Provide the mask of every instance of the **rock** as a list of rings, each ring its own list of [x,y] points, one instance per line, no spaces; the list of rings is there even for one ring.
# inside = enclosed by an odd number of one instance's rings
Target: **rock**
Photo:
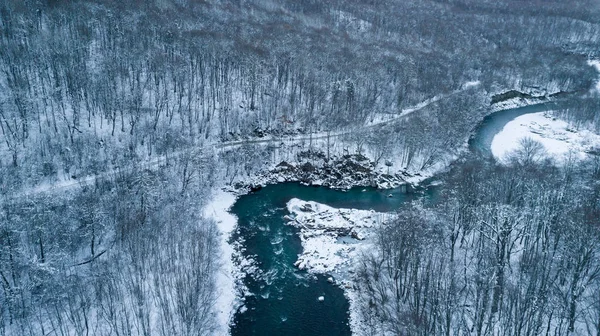
[[[275,167],[279,170],[293,170],[295,167],[287,162],[286,161],[282,161]]]
[[[600,156],[600,148],[598,149],[590,149],[585,151],[585,153],[590,154],[588,155]]]
[[[333,277],[330,277],[326,280],[330,283],[334,283],[334,281]]]
[[[382,173],[381,178],[387,181],[389,181],[394,179],[394,176],[393,176],[389,174],[383,174]]]
[[[314,210],[312,208],[311,204],[307,203],[303,205],[300,209],[301,211],[306,212],[314,212]]]
[[[295,266],[300,270],[302,270],[306,269],[306,265],[303,261],[299,260],[295,262],[294,265]]]
[[[250,191],[252,192],[256,192],[262,189],[262,186],[260,185],[251,185],[250,187]]]
[[[319,302],[323,302],[325,300],[324,296],[319,296],[318,299]]]
[[[317,169],[309,162],[306,162],[300,167],[302,171],[307,172],[313,172]]]
[[[254,135],[260,138],[260,137],[264,137],[266,134],[265,130],[264,130],[259,127],[258,127],[254,129]]]
[[[365,238],[357,232],[353,230],[350,234],[351,238],[358,240],[364,240]]]

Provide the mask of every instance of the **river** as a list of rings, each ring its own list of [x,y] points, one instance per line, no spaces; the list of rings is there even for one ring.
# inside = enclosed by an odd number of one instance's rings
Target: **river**
[[[286,204],[292,197],[307,201],[314,201],[338,208],[371,209],[382,212],[396,211],[409,201],[426,196],[431,196],[435,188],[424,188],[418,191],[401,189],[381,190],[370,188],[356,188],[346,191],[335,190],[322,187],[303,186],[297,183],[283,183],[268,186],[256,192],[240,197],[230,211],[238,217],[238,229],[231,239],[242,242],[244,256],[254,260],[259,270],[256,274],[246,276],[244,282],[253,295],[246,298],[244,312],[236,313],[230,333],[235,336],[254,335],[350,335],[348,304],[341,288],[328,282],[325,276],[313,276],[293,266],[302,250],[301,242],[296,228],[285,224],[284,216],[288,215]],[[469,149],[484,155],[490,155],[490,148],[493,137],[510,121],[523,114],[540,112],[550,109],[546,103],[505,110],[491,114],[478,125],[469,142]],[[320,296],[326,297],[322,303],[316,299]]]

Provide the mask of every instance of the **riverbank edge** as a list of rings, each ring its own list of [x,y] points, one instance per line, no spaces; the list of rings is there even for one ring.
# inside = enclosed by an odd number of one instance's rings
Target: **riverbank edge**
[[[211,195],[211,200],[202,210],[204,217],[212,219],[218,232],[219,270],[215,276],[216,288],[215,316],[218,324],[215,334],[225,336],[230,335],[230,329],[234,320],[234,316],[243,305],[243,300],[244,296],[247,291],[243,282],[244,272],[240,261],[241,255],[241,250],[231,243],[231,237],[238,224],[238,219],[230,210],[241,194],[237,194],[233,191],[222,188],[215,188]]]

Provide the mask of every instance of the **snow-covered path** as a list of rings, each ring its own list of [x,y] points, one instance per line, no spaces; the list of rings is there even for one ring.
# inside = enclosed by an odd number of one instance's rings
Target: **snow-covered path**
[[[194,148],[182,150],[165,155],[157,156],[141,162],[137,162],[128,166],[112,169],[98,174],[83,176],[76,179],[69,179],[61,180],[51,183],[42,183],[36,186],[7,195],[3,195],[4,200],[33,196],[42,193],[46,193],[63,192],[76,187],[93,185],[97,179],[107,178],[132,171],[137,168],[156,169],[170,160],[175,159],[183,155],[195,152],[212,153],[234,148],[242,145],[251,144],[266,144],[276,142],[285,142],[289,143],[338,137],[344,136],[350,134],[356,130],[345,130],[336,132],[318,132],[308,135],[298,135],[286,137],[268,137],[255,139],[223,142],[214,142],[204,143]],[[461,92],[479,84],[478,82],[468,82],[463,87],[448,94],[435,96],[416,105],[405,109],[400,113],[392,115],[387,119],[375,120],[363,127],[363,130],[370,129],[378,127],[405,119],[415,112],[423,109],[429,105],[446,98]]]

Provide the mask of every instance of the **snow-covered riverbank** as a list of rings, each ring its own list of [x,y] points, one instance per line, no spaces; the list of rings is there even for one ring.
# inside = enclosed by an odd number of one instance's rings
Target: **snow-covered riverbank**
[[[525,138],[530,138],[542,144],[550,157],[558,164],[564,163],[567,159],[583,159],[600,148],[600,135],[595,134],[587,130],[576,130],[570,127],[567,122],[556,118],[547,112],[526,114],[518,117],[506,124],[502,131],[496,134],[492,142],[491,150],[494,157],[503,163],[508,163],[508,155],[519,147],[520,141]]]
[[[296,263],[297,267],[313,274],[322,274],[331,276],[329,280],[342,288],[350,304],[349,312],[351,329],[354,335],[362,335],[366,333],[361,324],[358,303],[358,294],[355,288],[352,276],[362,253],[372,248],[376,233],[376,227],[392,218],[395,214],[373,212],[375,211],[348,209],[339,209],[315,202],[298,200],[294,198],[287,203],[287,207],[291,215],[288,224],[299,228],[303,251]]]
[[[218,189],[214,194],[211,202],[202,210],[205,217],[214,219],[219,232],[219,250],[221,253],[219,260],[221,264],[220,271],[217,275],[216,280],[218,287],[217,300],[215,306],[219,328],[216,333],[219,335],[229,335],[229,326],[233,320],[233,316],[242,303],[240,292],[240,286],[244,287],[241,281],[243,275],[237,266],[233,262],[236,252],[233,246],[229,242],[231,235],[237,224],[237,218],[228,211],[236,201],[236,196],[232,193],[226,192]]]

